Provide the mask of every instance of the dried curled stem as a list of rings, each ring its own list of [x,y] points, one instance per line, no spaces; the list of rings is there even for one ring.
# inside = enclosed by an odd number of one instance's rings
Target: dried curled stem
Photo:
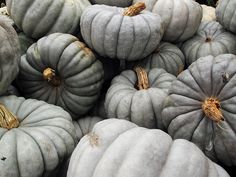
[[[59,86],[61,82],[60,83],[60,78],[57,76],[56,76],[55,72],[56,71],[50,68],[46,68],[43,72],[43,78],[46,80],[54,86]]]
[[[135,67],[134,69],[137,75],[138,80],[137,85],[139,90],[146,89],[147,89],[151,86],[149,86],[149,82],[148,78],[147,73],[142,67]]]
[[[214,98],[213,99],[212,97],[207,99],[203,102],[202,107],[202,108],[206,116],[210,119],[217,123],[222,122],[220,121],[224,121],[224,119],[222,113],[220,109],[220,103],[218,99]]]
[[[7,109],[4,105],[0,103],[0,127],[8,129],[17,128],[19,125],[19,121],[16,116]]]
[[[140,2],[138,3],[137,3],[125,9],[123,13],[124,16],[133,16],[137,15],[146,8],[146,7],[145,3]]]

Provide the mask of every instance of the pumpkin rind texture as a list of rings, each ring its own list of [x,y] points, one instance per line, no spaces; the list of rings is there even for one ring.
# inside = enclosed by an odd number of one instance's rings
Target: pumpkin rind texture
[[[182,50],[184,54],[186,59],[186,63],[188,66],[199,58],[204,56],[211,55],[216,56],[222,54],[236,54],[236,35],[235,35],[224,29],[222,25],[215,21],[203,21],[199,27],[198,31],[197,32],[192,38],[188,40],[183,43]]]
[[[170,136],[161,130],[155,129],[152,130],[140,127],[132,123],[125,120],[111,119],[96,123],[91,133],[83,137],[77,146],[71,157],[67,177],[110,177],[115,175],[117,177],[136,177],[141,175],[143,177],[189,177],[194,175],[194,177],[229,177],[226,171],[206,157],[197,146],[192,143],[185,140],[172,140]]]
[[[176,76],[181,72],[183,71],[185,63],[185,58],[182,52],[176,45],[166,42],[161,42],[154,52],[142,60],[135,62],[131,62],[127,64],[127,67],[130,69],[134,67],[136,65],[140,66],[146,69],[147,70],[149,70],[153,68],[161,68],[167,71],[167,72]]]
[[[82,15],[80,24],[81,28],[81,33],[86,43],[90,48],[95,50],[98,54],[104,57],[115,58],[122,60],[139,60],[145,57],[155,50],[161,39],[163,35],[164,30],[162,26],[162,20],[159,15],[148,12],[141,12],[140,14],[133,16],[129,16],[123,15],[124,8],[115,7],[103,5],[94,5],[85,9]]]
[[[162,120],[169,133],[174,139],[181,138],[186,139],[194,143],[209,157],[213,160],[218,161],[225,165],[231,166],[236,165],[236,153],[235,149],[236,145],[236,102],[235,98],[236,94],[235,80],[236,66],[236,55],[224,54],[216,57],[210,56],[200,58],[195,62],[186,70],[180,74],[170,87],[168,96],[163,103]],[[208,110],[215,110],[210,114],[206,114],[204,106],[205,101],[210,99],[218,100],[218,107],[216,103],[218,111],[222,114],[223,120],[213,119],[215,114],[217,113],[215,107],[209,107]]]
[[[163,37],[163,41],[165,41],[173,43],[177,43],[186,40],[194,35],[202,19],[202,9],[200,5],[196,2],[192,0],[134,0],[133,3],[134,4],[138,2],[145,2],[145,3],[147,7],[146,9],[152,12],[160,15],[164,23],[165,32]]]
[[[5,17],[0,16],[0,95],[3,95],[7,90],[11,83],[16,77],[19,71],[20,50],[20,46],[16,31],[14,29]]]
[[[20,41],[21,52],[21,56],[25,54],[26,54],[27,50],[32,44],[36,42],[34,39],[27,37],[23,32],[19,32],[21,33],[18,33],[19,43]]]
[[[216,8],[216,18],[218,22],[222,25],[228,30],[234,33],[236,33],[236,15],[235,11],[236,7],[236,1],[234,0],[219,0],[219,2]]]
[[[203,11],[203,14],[202,21],[216,21],[216,11],[215,13],[216,9],[213,7],[202,4],[201,6]]]
[[[160,117],[161,111],[162,103],[164,99],[167,95],[168,90],[171,84],[176,78],[176,77],[168,73],[162,69],[154,68],[147,72],[149,83],[149,88],[140,90],[136,88],[137,78],[137,74],[132,70],[128,70],[124,71],[113,79],[110,87],[106,94],[105,103],[105,108],[108,118],[114,118],[125,119],[129,120],[137,125],[149,128],[158,128],[163,129],[163,124]]]
[[[70,113],[73,118],[77,119],[88,112],[94,105],[98,97],[103,81],[103,68],[101,62],[97,60],[91,50],[85,46],[85,44],[81,42],[75,37],[69,34],[55,33],[42,38],[32,45],[31,45],[26,54],[21,57],[20,68],[20,72],[17,81],[19,88],[27,98],[33,98],[46,101],[46,102],[60,106]],[[55,84],[52,80],[44,78],[44,73],[48,67],[55,71]]]
[[[77,30],[82,12],[86,7],[90,5],[89,0],[6,0],[7,9],[11,18],[13,19],[18,28],[22,30],[27,36],[37,39],[46,35],[57,32],[74,34],[73,33]]]
[[[69,156],[75,148],[76,142],[75,130],[70,115],[60,107],[48,104],[42,101],[31,99],[26,100],[22,97],[10,96],[5,96],[0,98],[0,103],[6,106],[7,109],[17,116],[20,123],[19,127],[8,130],[0,127],[0,156],[7,158],[4,160],[0,160],[0,165],[1,177],[46,177],[52,175],[59,164]]]
[[[89,1],[93,4],[102,4],[112,6],[123,7],[127,7],[131,5],[132,4],[132,0],[91,0]]]

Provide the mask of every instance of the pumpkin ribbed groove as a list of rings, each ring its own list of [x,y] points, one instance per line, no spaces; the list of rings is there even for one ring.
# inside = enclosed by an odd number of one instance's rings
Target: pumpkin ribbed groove
[[[7,109],[4,105],[0,103],[0,127],[4,128],[9,129],[15,128],[19,126],[19,121],[16,116]]]

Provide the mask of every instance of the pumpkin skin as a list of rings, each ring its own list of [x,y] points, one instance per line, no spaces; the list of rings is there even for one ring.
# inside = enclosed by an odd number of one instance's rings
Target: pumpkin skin
[[[157,48],[153,53],[146,57],[142,60],[137,62],[131,62],[127,64],[128,69],[129,68],[132,68],[133,66],[138,65],[146,69],[147,70],[149,70],[153,68],[161,68],[167,71],[167,72],[176,76],[181,72],[183,71],[185,63],[185,58],[182,52],[176,45],[169,43],[165,42],[161,42]]]
[[[145,2],[147,9],[148,10],[154,13],[156,13],[160,15],[164,23],[165,31],[163,38],[163,41],[171,42],[172,43],[176,43],[187,40],[189,38],[193,36],[197,30],[200,24],[202,17],[202,9],[200,5],[196,2],[192,0],[134,0],[132,4],[139,2]]]
[[[216,8],[216,18],[218,22],[228,30],[234,33],[236,33],[236,15],[235,11],[236,7],[236,3],[235,0],[220,0]]]
[[[86,7],[90,5],[88,0],[47,0],[6,0],[7,9],[11,17],[14,21],[18,28],[22,30],[26,35],[33,38],[38,39],[46,35],[57,32],[65,33],[69,33],[71,34],[75,32],[78,27],[80,18],[82,12]]]
[[[112,6],[123,7],[127,7],[131,5],[132,4],[132,0],[91,0],[89,1],[93,4],[102,4]]]
[[[236,55],[224,54],[216,57],[210,56],[200,58],[195,62],[186,70],[179,75],[176,81],[173,82],[170,88],[168,96],[163,103],[162,120],[167,129],[169,134],[175,139],[179,138],[183,138],[193,142],[208,156],[213,160],[222,162],[221,163],[229,166],[236,165],[236,153],[235,149],[236,145],[236,137],[235,132],[236,128],[235,97],[236,93],[235,91]],[[219,109],[223,116],[224,121],[220,120],[216,121],[206,114],[203,108],[203,102],[208,99],[213,98],[218,100]]]
[[[20,89],[26,98],[33,98],[46,101],[46,102],[60,106],[70,113],[73,118],[77,119],[88,112],[94,105],[98,97],[103,81],[103,68],[101,62],[95,58],[94,54],[81,42],[75,37],[69,34],[55,33],[42,38],[35,43],[28,49],[26,55],[21,56],[20,71],[17,82]],[[43,77],[46,67],[55,70],[55,82],[59,79],[59,84],[51,82]]]
[[[18,32],[18,37],[19,39],[21,51],[21,56],[25,54],[26,53],[28,48],[34,43],[37,42],[33,39],[28,37],[22,32],[20,32],[19,34]]]
[[[143,12],[137,15],[131,17],[121,14],[124,12],[124,8],[114,7],[103,5],[94,5],[85,9],[81,17],[80,27],[83,38],[90,48],[95,50],[98,54],[104,57],[115,58],[122,60],[128,60],[128,61],[141,59],[145,57],[155,50],[161,39],[163,35],[164,30],[162,26],[162,21],[159,15],[148,12]]]
[[[19,41],[17,35],[17,34],[14,29],[5,17],[0,17],[0,95],[3,95],[7,90],[12,81],[15,79],[19,71],[20,48],[20,46]]]
[[[209,55],[217,56],[217,55],[229,53],[234,54],[236,54],[236,36],[229,32],[224,29],[222,25],[215,21],[206,21],[202,22],[197,32],[194,37],[190,39],[183,43],[182,50],[186,58],[186,62],[188,66],[199,58],[202,57]]]
[[[71,116],[60,107],[48,104],[42,101],[31,99],[26,100],[22,97],[10,96],[4,96],[0,98],[0,102],[8,108],[11,112],[17,116],[20,123],[19,127],[8,130],[0,127],[0,158],[5,157],[5,160],[0,160],[0,166],[1,176],[8,177],[46,177],[53,174],[58,165],[72,153],[76,144],[76,139],[74,125],[73,127]]]
[[[197,146],[190,142],[181,139],[173,141],[169,135],[162,131],[157,129],[152,129],[152,130],[140,127],[126,120],[108,119],[95,124],[93,131],[89,134],[83,137],[75,149],[71,157],[67,177],[109,177],[113,176],[120,177],[135,177],[139,176],[146,177],[187,177],[191,176],[198,177],[229,177],[226,171],[206,157]]]
[[[163,124],[160,117],[162,103],[164,99],[167,95],[168,89],[172,83],[176,78],[162,69],[154,68],[147,72],[149,83],[149,88],[140,90],[136,88],[136,83],[138,79],[136,73],[132,70],[128,70],[124,71],[119,75],[112,80],[111,85],[107,92],[105,100],[105,108],[108,118],[113,118],[126,119],[131,121],[135,123],[140,126],[150,128],[158,128],[163,129]]]
[[[15,87],[12,85],[10,85],[7,90],[5,94],[3,95],[7,96],[12,95],[20,96],[20,94],[16,87]]]
[[[201,5],[203,12],[202,22],[203,21],[216,21],[216,17],[215,10],[217,10],[213,7],[201,4],[203,5]]]

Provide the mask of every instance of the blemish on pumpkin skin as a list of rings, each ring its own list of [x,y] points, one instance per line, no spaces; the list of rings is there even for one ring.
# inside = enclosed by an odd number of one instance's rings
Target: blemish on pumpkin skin
[[[77,41],[79,42],[74,43],[83,51],[84,51],[85,55],[89,55],[88,56],[92,54],[91,48],[90,50],[87,46],[86,48],[86,45],[84,43]]]
[[[99,144],[99,136],[92,132],[93,133],[90,133],[88,134],[89,142],[92,147],[97,146],[98,148]]]

